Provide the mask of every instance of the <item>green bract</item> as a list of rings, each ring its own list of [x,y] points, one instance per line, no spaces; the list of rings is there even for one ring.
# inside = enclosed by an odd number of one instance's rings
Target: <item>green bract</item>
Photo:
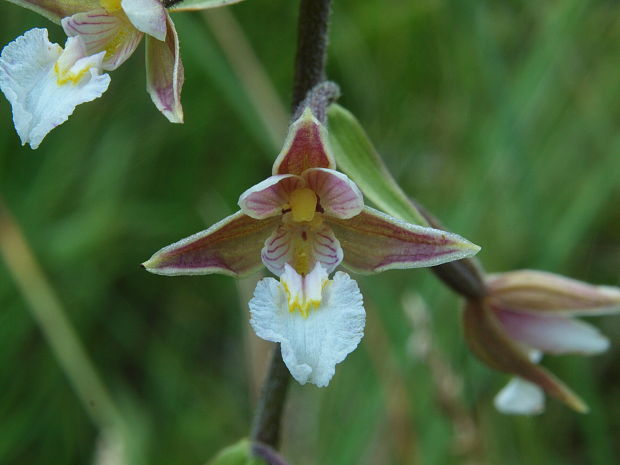
[[[427,226],[428,223],[405,194],[389,172],[359,122],[349,111],[338,105],[334,104],[328,109],[329,139],[338,167],[356,183],[365,196],[373,202],[382,210],[392,215],[411,223]]]

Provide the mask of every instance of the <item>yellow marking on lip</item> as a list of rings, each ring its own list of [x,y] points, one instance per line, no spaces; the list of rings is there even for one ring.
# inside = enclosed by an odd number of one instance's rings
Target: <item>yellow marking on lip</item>
[[[299,295],[295,295],[294,300],[291,300],[292,295],[290,289],[285,281],[281,281],[287,298],[288,308],[290,313],[293,313],[298,310],[300,314],[305,320],[307,318],[312,310],[317,310],[320,306],[322,302],[322,299],[306,299],[303,295],[300,303]],[[329,280],[325,279],[321,286],[321,294],[327,285],[331,283]]]
[[[59,68],[58,63],[55,63],[54,68],[54,72],[57,77],[57,84],[60,86],[70,82],[75,85],[79,83],[86,73],[90,68],[90,66],[84,68],[77,73],[70,72],[61,72]]]

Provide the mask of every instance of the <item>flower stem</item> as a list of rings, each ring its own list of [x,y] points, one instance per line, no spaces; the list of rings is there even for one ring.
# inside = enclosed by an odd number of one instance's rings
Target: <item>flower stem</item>
[[[325,67],[328,38],[328,26],[331,7],[331,0],[301,0],[298,21],[298,37],[292,103],[292,114],[296,110],[300,103],[305,99],[307,94],[318,84],[325,80]]]
[[[298,38],[293,89],[293,95],[291,108],[293,114],[312,89],[325,80],[325,69],[328,26],[331,7],[331,0],[300,0],[298,23]],[[277,448],[280,440],[280,425],[290,379],[289,372],[282,359],[280,347],[276,345],[274,349],[269,369],[266,376],[258,403],[252,427],[251,436],[252,440]]]
[[[275,448],[278,446],[280,438],[280,425],[290,378],[288,370],[282,359],[280,347],[276,346],[273,351],[269,369],[265,378],[254,419],[251,436],[253,441],[265,444]]]

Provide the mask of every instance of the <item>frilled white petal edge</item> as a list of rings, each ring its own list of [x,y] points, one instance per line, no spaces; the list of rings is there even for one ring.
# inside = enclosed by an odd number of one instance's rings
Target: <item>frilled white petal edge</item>
[[[66,121],[77,105],[99,98],[107,89],[110,81],[108,74],[101,74],[101,68],[104,52],[87,57],[84,45],[80,38],[68,38],[65,51],[60,46],[49,41],[47,29],[32,29],[4,47],[0,59],[0,88],[12,105],[14,123],[23,145],[27,143],[35,150],[44,138],[52,129]]]
[[[339,272],[324,286],[320,305],[305,318],[298,312],[289,312],[286,293],[281,283],[272,278],[263,279],[258,283],[253,297],[249,303],[251,318],[250,322],[257,335],[266,340],[280,343],[284,361],[294,378],[301,384],[312,383],[320,387],[327,386],[335,372],[335,365],[343,361],[349,353],[353,351],[362,339],[365,320],[362,296],[356,282],[345,273]]]
[[[497,410],[504,414],[525,415],[535,415],[543,412],[545,399],[543,390],[540,387],[521,378],[515,377],[497,394],[494,400],[494,404]]]
[[[136,29],[149,35],[160,41],[165,41],[167,32],[166,19],[166,11],[162,3],[158,0],[122,0],[121,5],[123,10]]]

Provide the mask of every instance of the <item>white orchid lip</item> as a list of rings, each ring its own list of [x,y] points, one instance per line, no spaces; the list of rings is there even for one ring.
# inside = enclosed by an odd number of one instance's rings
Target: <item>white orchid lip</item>
[[[265,278],[258,283],[253,297],[249,303],[251,318],[250,322],[257,335],[263,339],[281,344],[282,357],[292,375],[300,384],[311,383],[321,387],[327,386],[335,372],[335,365],[343,361],[349,353],[354,350],[362,339],[365,320],[362,296],[356,283],[347,274],[340,272],[336,273],[333,280],[328,280],[326,271],[318,263],[309,274],[302,276],[288,265],[279,282],[272,278]]]
[[[509,381],[507,385],[498,392],[494,399],[494,405],[499,412],[512,415],[537,415],[543,412],[545,400],[543,390],[537,385],[519,377],[515,377]]]
[[[15,127],[23,144],[28,143],[35,150],[43,139],[52,129],[66,121],[77,105],[93,100],[101,96],[108,88],[110,77],[106,74],[101,74],[104,52],[89,56],[85,46],[80,38],[68,38],[65,49],[49,41],[47,29],[32,29],[6,46],[0,56],[0,88],[11,104]]]

